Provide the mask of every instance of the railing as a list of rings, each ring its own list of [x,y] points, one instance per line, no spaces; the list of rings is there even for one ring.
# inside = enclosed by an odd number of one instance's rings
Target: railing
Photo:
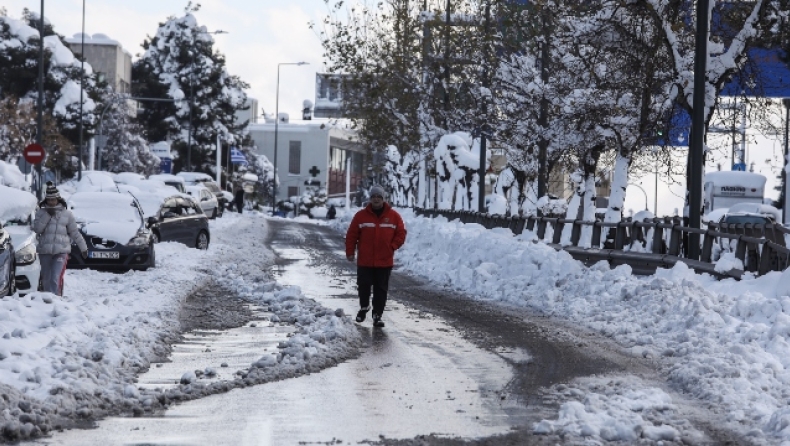
[[[588,265],[607,260],[611,266],[629,264],[635,274],[653,274],[658,267],[670,268],[680,261],[697,271],[708,273],[720,278],[727,277],[741,278],[746,271],[759,276],[771,271],[784,271],[790,264],[790,251],[785,244],[785,235],[790,234],[790,229],[778,224],[708,224],[708,229],[698,229],[683,226],[679,217],[637,221],[625,221],[610,223],[600,221],[590,222],[560,218],[528,216],[529,217],[492,215],[468,211],[457,211],[415,208],[416,214],[432,218],[440,216],[465,223],[478,223],[487,229],[498,228],[508,228],[516,235],[522,234],[525,229],[533,232],[536,238],[559,250],[563,250]],[[744,265],[744,269],[716,270],[716,261],[721,253],[732,252]],[[693,233],[699,234],[701,239],[701,255],[698,260],[687,257],[688,235]],[[589,246],[579,246],[584,227],[592,231]],[[563,241],[563,230],[570,225],[570,236]]]

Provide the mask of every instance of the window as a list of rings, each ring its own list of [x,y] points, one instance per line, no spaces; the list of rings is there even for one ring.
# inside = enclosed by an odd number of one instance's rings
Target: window
[[[299,194],[299,187],[297,186],[289,186],[288,189],[288,197],[298,196]]]
[[[301,172],[300,165],[301,167],[301,141],[289,141],[289,174],[300,174]]]

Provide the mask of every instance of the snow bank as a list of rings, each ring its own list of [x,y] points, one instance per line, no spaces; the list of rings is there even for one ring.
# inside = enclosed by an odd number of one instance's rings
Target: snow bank
[[[790,299],[786,292],[788,280],[777,272],[755,279],[717,281],[709,276],[696,274],[683,263],[645,278],[633,276],[628,265],[611,269],[604,261],[588,269],[565,253],[536,242],[529,232],[515,238],[507,231],[487,231],[479,225],[450,222],[443,218],[415,218],[410,210],[401,210],[409,233],[406,243],[396,255],[396,263],[400,268],[487,301],[498,301],[526,308],[597,332],[618,342],[627,354],[659,360],[669,385],[717,407],[725,419],[725,427],[757,441],[790,441],[790,429],[786,428],[790,415],[787,405],[790,394]],[[586,417],[595,418],[588,431],[591,440],[600,441],[608,437],[624,439],[623,433],[642,422],[637,420],[605,422],[606,412],[582,402],[583,407],[568,405],[560,420],[544,422],[544,428],[577,425]],[[674,437],[670,430],[648,431],[647,436]],[[345,231],[350,215],[330,224]],[[628,399],[641,400],[636,394]]]
[[[259,243],[265,228],[265,220],[252,213],[243,218],[235,215],[211,223],[213,247],[205,252],[174,243],[156,244],[158,266],[148,271],[113,274],[89,270],[67,271],[64,298],[40,292],[0,299],[0,389],[4,396],[4,410],[0,412],[3,438],[8,441],[31,438],[80,419],[93,419],[115,413],[144,414],[165,408],[170,404],[250,385],[316,371],[357,354],[360,343],[359,333],[351,319],[340,311],[326,309],[302,295],[298,288],[279,288],[267,275],[265,266],[273,261],[273,255]],[[242,297],[266,307],[273,313],[272,323],[294,324],[296,331],[273,356],[261,351],[262,357],[232,380],[203,384],[200,379],[189,379],[179,386],[165,390],[136,388],[134,376],[169,354],[169,346],[179,338],[178,313],[187,295],[213,277]],[[262,250],[253,257],[248,250],[255,244]]]
[[[25,220],[35,209],[37,205],[37,200],[35,196],[29,192],[27,192],[6,186],[0,185],[0,212],[0,224],[4,224],[9,221],[14,219]]]

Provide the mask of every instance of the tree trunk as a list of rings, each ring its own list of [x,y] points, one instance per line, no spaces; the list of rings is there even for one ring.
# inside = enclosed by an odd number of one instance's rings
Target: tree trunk
[[[630,155],[626,156],[618,153],[616,157],[608,207],[604,220],[606,222],[617,222],[621,221],[628,180],[628,171],[632,159]]]

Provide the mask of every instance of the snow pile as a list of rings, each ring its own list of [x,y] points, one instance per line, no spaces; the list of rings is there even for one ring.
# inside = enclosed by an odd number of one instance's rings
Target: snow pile
[[[37,205],[37,200],[35,196],[29,192],[27,192],[6,186],[0,185],[0,197],[3,197],[0,201],[0,224],[4,224],[11,220],[26,220]]]
[[[633,383],[633,378],[624,377],[612,379],[594,378],[586,378],[570,385],[562,384],[555,386],[552,390],[562,397],[570,400],[561,405],[557,421],[544,420],[534,425],[533,432],[540,435],[559,434],[564,438],[576,437],[633,443],[643,439],[658,441],[683,441],[687,444],[697,443],[704,439],[701,433],[693,429],[688,422],[681,422],[682,433],[672,425],[678,425],[679,420],[671,418],[676,409],[670,396],[660,389],[652,387],[648,388],[639,382]]]
[[[24,175],[17,165],[8,163],[0,159],[0,185],[9,186],[18,189],[29,189],[29,184]]]
[[[782,273],[770,273],[757,279],[748,277],[739,282],[731,278],[718,282],[709,276],[697,275],[683,263],[645,278],[633,276],[628,265],[611,269],[604,261],[588,269],[564,252],[558,252],[542,243],[534,243],[530,232],[515,238],[507,230],[487,231],[479,225],[450,222],[443,218],[415,218],[409,210],[402,210],[409,234],[405,245],[396,255],[396,261],[403,269],[486,300],[495,300],[523,307],[585,327],[617,341],[628,355],[659,360],[669,384],[692,396],[717,405],[726,418],[726,427],[755,439],[770,438],[790,441],[790,431],[787,427],[790,374],[790,297]],[[345,231],[348,216],[332,225]],[[596,437],[603,439],[600,428]]]
[[[55,428],[67,426],[79,419],[93,419],[116,413],[142,414],[166,408],[169,404],[250,385],[316,371],[357,354],[359,333],[351,320],[339,311],[329,310],[302,296],[298,288],[279,289],[266,274],[266,267],[274,257],[261,246],[262,254],[250,261],[249,247],[258,243],[266,221],[251,213],[252,218],[228,218],[211,223],[213,246],[205,252],[174,243],[156,244],[158,266],[146,272],[115,274],[87,270],[67,271],[64,298],[38,292],[22,297],[5,297],[0,300],[0,387],[5,397],[0,414],[3,439],[11,441],[39,436]],[[219,277],[222,283],[241,297],[267,306],[281,323],[294,324],[297,330],[290,339],[282,343],[276,356],[266,354],[236,379],[205,384],[198,379],[187,379],[183,385],[165,390],[137,388],[135,376],[150,367],[152,361],[163,360],[179,336],[179,312],[186,297],[213,277]]]

